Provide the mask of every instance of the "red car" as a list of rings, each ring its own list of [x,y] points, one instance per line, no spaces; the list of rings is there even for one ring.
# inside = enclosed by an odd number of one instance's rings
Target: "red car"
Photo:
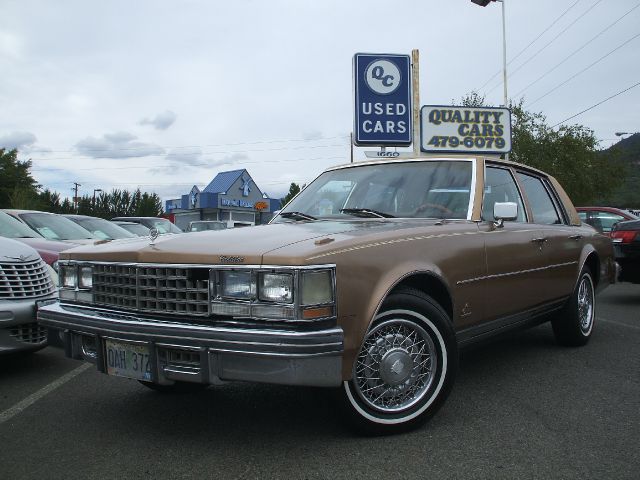
[[[0,236],[10,238],[19,241],[28,245],[35,249],[46,263],[57,269],[54,263],[58,260],[59,252],[72,248],[78,244],[45,239],[25,224],[5,213],[0,211]]]
[[[612,227],[619,222],[629,220],[637,220],[640,218],[628,211],[611,207],[594,207],[575,207],[582,221],[590,225],[600,232],[606,235],[611,236]]]

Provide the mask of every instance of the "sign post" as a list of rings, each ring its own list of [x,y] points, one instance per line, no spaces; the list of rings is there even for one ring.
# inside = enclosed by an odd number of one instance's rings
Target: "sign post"
[[[409,55],[383,54],[367,54],[362,53],[354,55],[355,109],[354,120],[355,144],[359,146],[411,146],[413,136],[412,121],[411,76],[411,63]]]

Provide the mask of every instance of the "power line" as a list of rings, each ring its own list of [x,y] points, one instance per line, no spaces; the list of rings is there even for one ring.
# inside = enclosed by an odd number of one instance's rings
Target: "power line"
[[[536,103],[540,100],[544,98],[558,89],[563,86],[570,81],[586,71],[600,62],[621,48],[640,36],[640,33],[638,33],[609,52],[601,57],[597,60],[578,72],[556,86],[541,96],[526,105],[527,108]]]
[[[305,142],[313,142],[323,140],[329,140],[341,138],[348,138],[348,136],[340,135],[341,136],[325,137],[320,137],[312,139],[300,139],[278,140],[265,141],[247,142],[228,143],[216,144],[196,145],[168,146],[154,145],[154,146],[165,149],[196,148],[219,147],[267,144],[282,143]],[[118,148],[108,148],[82,149],[86,152],[101,152],[124,151],[134,151],[144,149],[149,147],[149,144],[136,147]],[[77,153],[79,150],[57,150],[37,149],[35,150],[31,150],[30,153],[42,153],[46,154],[53,153]]]
[[[640,82],[637,83],[599,102],[576,114],[566,119],[551,126],[550,128],[555,128],[555,127],[564,123],[602,104],[640,85]]]
[[[580,20],[600,3],[602,2],[602,0],[598,0],[590,7],[577,18],[561,31],[546,44],[540,49],[521,64],[514,70],[509,73],[508,78],[510,78],[514,75],[541,53],[566,32]],[[492,88],[486,93],[490,93],[498,87],[501,84],[499,83]]]
[[[265,149],[242,150],[228,151],[218,151],[198,152],[195,154],[204,155],[230,155],[242,153],[258,153],[284,151],[309,150],[324,148],[343,147],[347,144],[339,144],[317,145],[309,145],[293,147],[288,147]],[[78,157],[56,157],[54,158],[40,158],[35,160],[39,162],[48,161],[74,160]],[[89,157],[96,159],[101,159],[122,160],[141,157],[129,156],[123,156],[121,157]],[[161,153],[145,155],[143,156],[164,157],[170,156],[173,152],[168,153]],[[80,153],[79,156],[88,157],[88,155],[84,155]],[[122,151],[128,149],[118,149],[115,151]],[[340,138],[349,138],[347,137],[337,137]]]
[[[608,30],[618,23],[625,17],[640,6],[640,2],[612,23],[606,27],[576,50],[566,57],[556,65],[532,82],[515,94],[514,97],[518,97],[528,89],[535,84],[562,65],[569,59],[585,48],[588,45]]]
[[[577,0],[569,7],[559,16],[545,29],[535,38],[516,55],[508,61],[507,65],[509,65],[521,55],[547,32],[577,4],[582,0]],[[501,74],[503,70],[499,70],[478,89],[481,90],[497,76]]]
[[[80,168],[73,168],[73,172],[80,171],[109,170],[151,169],[167,168],[176,167],[174,168],[194,167],[211,167],[213,168],[232,163],[231,162],[221,162],[217,164],[206,163],[180,164],[146,165],[141,165],[118,167],[102,167]],[[326,160],[331,160],[344,158],[344,156],[335,156],[331,157],[301,158],[292,159],[274,160],[242,161],[242,165],[249,164],[279,163]],[[35,168],[30,170],[37,172],[67,171],[68,169],[54,167],[56,168]]]

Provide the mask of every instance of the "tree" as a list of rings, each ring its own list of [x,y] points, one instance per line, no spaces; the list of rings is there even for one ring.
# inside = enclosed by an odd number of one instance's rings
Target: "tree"
[[[284,208],[289,201],[296,195],[300,192],[301,189],[299,185],[295,183],[291,183],[288,194],[283,198],[281,200],[281,207]]]
[[[510,160],[540,169],[556,177],[576,205],[584,205],[609,192],[616,186],[620,173],[624,168],[615,155],[598,151],[598,141],[591,129],[578,124],[562,126],[556,130],[547,125],[546,118],[542,113],[525,111],[522,98],[518,103],[510,102],[512,117],[512,151],[509,156]],[[474,91],[462,98],[461,105],[471,107],[486,106],[484,97]]]
[[[17,160],[17,150],[15,149],[8,151],[0,147],[0,208],[36,208],[38,201],[38,191],[39,185],[31,175],[29,171],[32,165],[32,161],[21,161]]]

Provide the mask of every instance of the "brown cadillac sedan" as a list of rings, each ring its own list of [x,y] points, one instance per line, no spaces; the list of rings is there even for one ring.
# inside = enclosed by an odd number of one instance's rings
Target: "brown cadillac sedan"
[[[365,431],[391,433],[422,423],[440,407],[454,384],[459,348],[510,330],[550,320],[559,344],[574,346],[586,344],[593,332],[597,292],[616,279],[611,240],[581,222],[567,195],[554,178],[532,168],[491,157],[440,157],[357,163],[328,169],[293,199],[268,226],[116,242],[62,252],[60,302],[39,309],[39,321],[64,332],[67,356],[94,362],[101,373],[133,378],[158,391],[187,390],[234,380],[339,388],[348,416]]]

